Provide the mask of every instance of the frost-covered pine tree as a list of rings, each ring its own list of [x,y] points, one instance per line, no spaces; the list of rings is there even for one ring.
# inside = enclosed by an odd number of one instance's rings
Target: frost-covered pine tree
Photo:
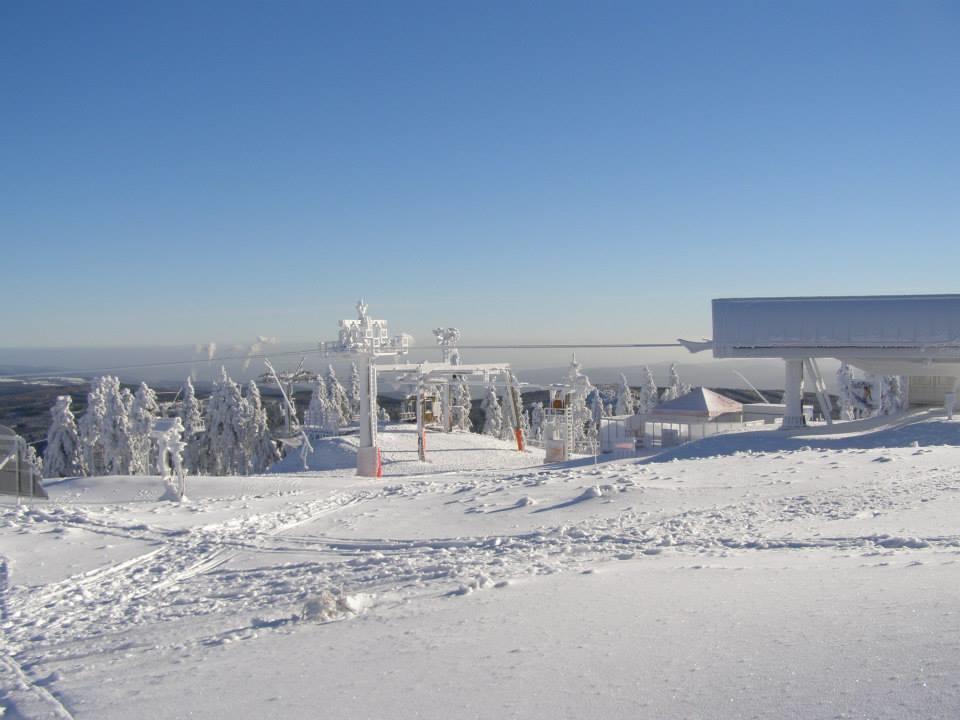
[[[636,399],[635,413],[641,415],[649,413],[655,408],[658,403],[658,389],[652,373],[648,366],[644,366],[642,373],[643,377],[639,392]]]
[[[83,475],[83,460],[77,423],[70,408],[71,400],[70,396],[59,396],[51,411],[52,421],[47,434],[47,442],[44,458],[45,477],[53,478]]]
[[[105,378],[99,377],[91,380],[87,400],[86,410],[79,423],[79,428],[83,466],[88,474],[94,476],[103,474],[105,465],[102,431],[106,414]]]
[[[529,412],[521,408],[520,414],[521,430],[524,438],[526,439],[530,437],[531,429],[529,416]]]
[[[245,467],[243,447],[244,434],[243,419],[246,414],[244,407],[245,401],[238,386],[222,367],[220,380],[215,381],[211,395],[207,404],[206,425],[209,438],[209,471],[216,475],[243,474]]]
[[[472,424],[470,418],[470,412],[472,407],[471,394],[469,385],[465,379],[461,378],[457,384],[453,403],[451,408],[452,426],[454,430],[468,431],[472,430]]]
[[[885,376],[882,380],[882,393],[880,410],[882,414],[887,415],[895,414],[901,411],[904,407],[905,399],[902,380],[900,376]]]
[[[845,420],[851,420],[855,418],[857,404],[854,397],[853,382],[854,382],[852,370],[847,363],[842,363],[837,371],[838,391],[838,398],[840,405],[840,419]]]
[[[482,402],[482,407],[484,414],[484,419],[483,434],[495,437],[501,437],[503,426],[503,415],[501,406],[497,396],[495,387],[491,384],[487,389],[486,394]]]
[[[898,375],[888,375],[885,379],[883,391],[883,415],[892,415],[899,412],[905,408],[907,400],[903,385],[903,378]]]
[[[593,420],[593,414],[587,402],[594,390],[588,376],[581,372],[581,365],[574,356],[572,360],[568,371],[567,382],[572,388],[572,396],[570,402],[570,412],[573,422],[575,451],[584,452],[590,447],[589,428],[594,425]]]
[[[598,427],[602,419],[605,415],[605,409],[602,396],[599,389],[595,388],[589,397],[588,404],[591,414],[591,422],[593,426]]]
[[[339,425],[342,426],[348,425],[352,419],[352,414],[350,400],[344,388],[337,378],[335,371],[332,365],[328,365],[326,381],[327,385],[328,397],[334,408],[339,415]]]
[[[692,390],[691,386],[681,381],[677,368],[676,363],[671,363],[669,372],[670,376],[669,381],[669,385],[664,395],[664,401],[674,400],[687,394]]]
[[[182,436],[186,446],[183,457],[183,465],[188,473],[201,473],[206,471],[207,434],[203,432],[204,428],[201,405],[195,394],[195,390],[189,375],[182,389],[183,399],[178,412],[184,430]]]
[[[636,409],[633,393],[626,378],[625,374],[621,374],[621,383],[618,389],[614,414],[618,416],[634,414]]]
[[[308,407],[304,414],[304,424],[311,428],[318,428],[321,433],[327,432],[326,426],[328,414],[328,400],[326,384],[323,378],[318,377],[314,383]]]
[[[522,428],[522,419],[514,418],[514,408],[522,408],[522,400],[520,399],[518,390],[514,387],[507,387],[503,397],[501,410],[502,412],[501,439],[508,440],[513,440],[515,436],[515,430],[518,425]],[[510,392],[514,393],[514,400],[510,396]]]
[[[360,381],[360,375],[356,363],[351,363],[351,369],[348,398],[350,403],[351,419],[359,418],[361,398]]]
[[[105,403],[105,411],[100,432],[103,446],[104,472],[108,474],[125,475],[132,473],[132,435],[130,414],[133,403],[133,396],[127,388],[122,388],[118,378],[110,376],[102,378]]]
[[[44,477],[44,466],[43,459],[38,454],[35,447],[31,444],[26,445],[26,452],[27,452],[25,460],[28,465],[32,466],[36,473],[35,477]]]
[[[154,465],[151,461],[151,450],[152,442],[150,434],[153,429],[156,419],[161,414],[156,394],[145,382],[141,382],[134,396],[130,412],[131,475],[150,474],[154,470]]]
[[[245,469],[248,474],[259,474],[264,472],[272,465],[280,459],[280,454],[276,444],[272,439],[267,419],[267,414],[262,404],[260,392],[255,382],[251,380],[247,385],[246,401],[242,407],[243,417],[243,445],[245,464]]]
[[[531,406],[530,413],[530,429],[531,437],[536,440],[542,440],[543,436],[544,407],[542,402],[538,401]]]

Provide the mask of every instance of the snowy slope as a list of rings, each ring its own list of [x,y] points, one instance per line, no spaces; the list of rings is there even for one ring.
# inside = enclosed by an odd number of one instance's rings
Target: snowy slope
[[[52,484],[50,502],[0,508],[0,552],[3,556],[3,648],[0,675],[8,717],[311,717],[322,714],[338,717],[654,717],[952,717],[960,714],[960,448],[940,443],[960,436],[960,423],[916,417],[847,437],[732,436],[689,445],[652,460],[540,467],[540,458],[479,435],[430,436],[430,463],[418,462],[409,428],[383,433],[388,478],[378,481],[355,477],[349,467],[252,478],[194,478],[189,485],[191,504],[157,502],[163,487],[157,478],[93,478]],[[346,440],[321,443],[317,453],[351,454]]]

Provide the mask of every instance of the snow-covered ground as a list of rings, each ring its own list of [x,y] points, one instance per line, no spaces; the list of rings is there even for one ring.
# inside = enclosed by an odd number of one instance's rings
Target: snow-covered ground
[[[382,434],[386,476],[378,481],[353,476],[350,438],[318,442],[311,466],[334,469],[241,478],[190,478],[188,504],[160,503],[164,484],[149,477],[74,479],[50,484],[51,502],[0,506],[1,704],[9,717],[119,718],[138,717],[587,718],[949,718],[960,714],[960,446],[960,423],[918,415],[841,436],[834,431],[744,433],[687,445],[648,460],[543,466],[540,452],[519,453],[507,443],[467,434],[428,436],[429,463],[418,462],[411,428],[397,426]]]

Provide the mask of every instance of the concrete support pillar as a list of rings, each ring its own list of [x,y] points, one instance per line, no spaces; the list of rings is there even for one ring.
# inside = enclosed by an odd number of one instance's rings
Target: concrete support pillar
[[[418,444],[418,458],[422,461],[426,461],[425,434],[424,401],[425,391],[425,385],[422,370],[418,378],[416,401],[416,416]]]
[[[380,453],[377,443],[376,397],[377,393],[376,370],[370,355],[362,355],[362,365],[359,369],[360,381],[360,406],[357,466],[357,474],[366,477],[378,477],[382,475],[382,467]]]
[[[784,429],[799,427],[805,423],[802,412],[803,380],[803,359],[791,359],[786,361],[785,378],[785,412],[782,425]]]

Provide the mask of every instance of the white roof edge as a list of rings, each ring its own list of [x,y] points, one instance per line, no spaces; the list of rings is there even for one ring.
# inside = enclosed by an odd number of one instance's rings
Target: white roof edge
[[[960,300],[960,294],[954,293],[942,293],[938,294],[902,294],[874,295],[802,296],[771,296],[714,298],[711,302],[753,302],[757,301],[772,302],[779,302],[783,301],[792,302],[839,301],[886,300],[903,300],[916,299],[925,300],[948,299]]]

